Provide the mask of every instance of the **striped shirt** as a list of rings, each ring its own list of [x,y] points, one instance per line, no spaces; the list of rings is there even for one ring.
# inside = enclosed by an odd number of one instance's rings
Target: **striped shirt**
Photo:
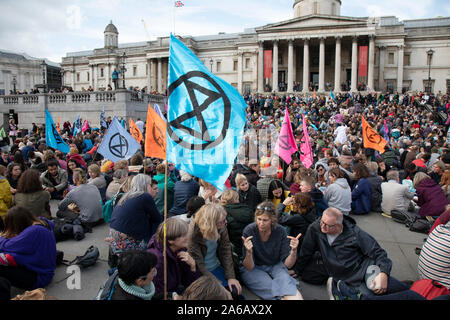
[[[423,279],[430,279],[436,281],[450,289],[450,224],[437,226],[429,235],[427,240],[423,246],[419,259],[418,269],[420,277]]]

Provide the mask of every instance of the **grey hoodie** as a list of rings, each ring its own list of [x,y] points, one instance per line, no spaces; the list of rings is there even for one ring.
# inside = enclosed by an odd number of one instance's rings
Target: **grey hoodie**
[[[324,197],[330,207],[338,208],[344,215],[348,215],[351,210],[351,205],[352,201],[351,190],[346,179],[344,178],[338,178],[336,181],[327,187]]]

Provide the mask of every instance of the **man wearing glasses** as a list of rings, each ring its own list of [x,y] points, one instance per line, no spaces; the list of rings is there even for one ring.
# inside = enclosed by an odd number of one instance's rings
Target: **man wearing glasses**
[[[357,226],[352,218],[344,217],[340,210],[330,207],[324,211],[322,217],[311,224],[306,233],[296,265],[296,273],[300,276],[316,251],[320,252],[326,269],[330,277],[327,285],[330,299],[336,300],[378,299],[382,295],[405,290],[407,286],[390,276],[392,261],[388,258],[385,250],[381,248],[375,239]]]

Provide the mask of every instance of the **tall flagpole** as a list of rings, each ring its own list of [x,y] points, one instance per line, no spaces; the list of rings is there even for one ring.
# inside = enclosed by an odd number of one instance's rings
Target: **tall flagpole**
[[[173,33],[175,36],[175,17],[176,11],[175,2],[173,5]]]

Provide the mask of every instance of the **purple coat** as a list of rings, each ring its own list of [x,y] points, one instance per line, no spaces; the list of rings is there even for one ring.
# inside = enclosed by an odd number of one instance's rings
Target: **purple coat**
[[[419,210],[419,214],[421,217],[430,216],[438,216],[445,211],[446,205],[450,203],[447,198],[442,189],[433,179],[427,178],[422,181],[417,187],[416,191],[418,198],[417,204],[420,208]]]
[[[196,272],[192,272],[188,264],[180,260],[167,246],[166,250],[167,262],[167,292],[177,292],[181,294],[179,287],[182,286],[186,288],[193,282],[200,277],[200,273],[198,267],[196,268]],[[163,245],[159,244],[155,239],[155,234],[149,242],[147,251],[156,255],[157,259],[157,274],[153,280],[155,287],[155,294],[162,293],[164,290],[164,268]],[[188,251],[185,249],[181,251]]]

